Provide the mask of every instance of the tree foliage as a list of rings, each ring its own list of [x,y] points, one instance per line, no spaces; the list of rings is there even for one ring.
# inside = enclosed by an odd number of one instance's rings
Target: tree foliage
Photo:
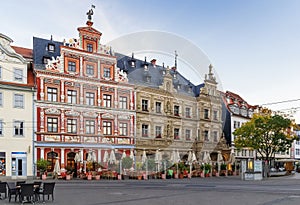
[[[244,124],[232,133],[237,137],[234,141],[235,147],[238,149],[246,147],[255,149],[259,153],[259,157],[265,160],[269,160],[274,156],[276,152],[286,152],[291,147],[292,143],[296,138],[291,131],[293,124],[291,120],[278,115],[262,114],[254,115],[252,119]]]

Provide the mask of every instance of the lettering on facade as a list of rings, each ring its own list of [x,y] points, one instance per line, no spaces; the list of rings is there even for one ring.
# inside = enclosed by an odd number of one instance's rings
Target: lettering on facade
[[[104,91],[110,92],[114,92],[114,88],[103,86],[101,86],[101,90]]]
[[[118,144],[130,144],[130,139],[126,138],[118,138],[117,141]]]
[[[55,108],[47,108],[49,109],[45,109],[45,113],[48,114],[56,115],[60,115],[60,110],[59,110]]]
[[[115,140],[112,138],[102,138],[102,143],[110,144],[114,143]]]
[[[84,137],[83,141],[86,143],[97,143],[98,141],[98,137]]]
[[[60,141],[60,136],[58,135],[45,135],[44,138],[45,141],[51,141],[60,142],[61,140]]]
[[[80,142],[80,136],[65,136],[65,142]]]

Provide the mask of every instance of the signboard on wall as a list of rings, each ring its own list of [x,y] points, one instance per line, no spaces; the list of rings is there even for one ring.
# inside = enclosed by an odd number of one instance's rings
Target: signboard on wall
[[[254,172],[262,172],[262,161],[258,160],[255,160],[254,163]]]

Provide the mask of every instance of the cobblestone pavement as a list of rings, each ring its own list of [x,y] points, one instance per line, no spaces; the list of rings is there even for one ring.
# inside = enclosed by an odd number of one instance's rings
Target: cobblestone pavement
[[[120,181],[114,180],[101,180],[97,181],[77,180],[66,181],[60,180],[56,180],[55,195],[55,201],[47,200],[44,204],[62,205],[66,204],[77,205],[91,205],[114,204],[118,205],[153,204],[159,205],[178,204],[225,205],[229,204],[232,205],[243,204],[256,205],[275,205],[279,204],[298,205],[300,200],[300,176],[297,172],[297,174],[290,176],[269,178],[261,181],[242,181],[238,176],[182,179],[158,180],[124,180]],[[8,203],[8,199],[0,200],[0,204],[15,204],[13,203]]]

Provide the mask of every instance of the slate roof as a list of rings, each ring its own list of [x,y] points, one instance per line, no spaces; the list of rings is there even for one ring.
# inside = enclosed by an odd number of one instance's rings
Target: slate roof
[[[50,39],[50,40],[40,38],[36,37],[33,37],[33,56],[34,68],[37,69],[45,69],[44,58],[47,58],[52,59],[52,57],[57,58],[55,57],[60,56],[60,46],[63,45],[63,42],[54,41]],[[48,50],[48,45],[51,44],[55,46],[55,48],[54,52]]]
[[[162,72],[167,71],[166,67],[158,65],[153,66],[150,62],[143,60],[136,59],[119,53],[115,53],[117,60],[117,67],[126,72],[128,78],[128,82],[136,85],[140,85],[148,87],[157,88],[162,85],[164,76]],[[195,85],[188,80],[182,75],[177,71],[171,68],[169,71],[173,79],[173,85],[175,89],[176,89],[178,93],[188,95],[194,97],[199,96],[200,92],[200,88],[204,86],[204,83],[197,85]],[[135,67],[131,67],[129,63],[130,59],[135,61]],[[143,65],[148,63],[148,69],[146,72]],[[151,80],[149,81],[145,80],[148,76]],[[189,88],[191,88],[193,92],[188,92]]]

